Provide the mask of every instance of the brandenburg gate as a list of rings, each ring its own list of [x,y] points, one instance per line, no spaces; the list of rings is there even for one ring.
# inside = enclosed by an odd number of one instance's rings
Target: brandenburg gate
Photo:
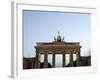
[[[64,40],[64,36],[63,38],[61,37],[59,31],[58,34],[57,38],[55,37],[54,36],[54,41],[52,42],[46,42],[48,43],[44,42],[37,42],[37,45],[35,46],[36,52],[35,62],[35,66],[33,67],[38,68],[40,68],[40,63],[41,55],[44,55],[44,68],[48,68],[48,55],[51,54],[52,54],[52,67],[55,68],[55,58],[56,54],[62,54],[62,66],[65,67],[66,67],[66,54],[67,54],[71,55],[69,56],[70,58],[69,59],[70,63],[69,61],[70,67],[73,67],[73,54],[76,54],[76,65],[79,66],[80,66],[80,49],[81,47],[79,42],[65,42]]]

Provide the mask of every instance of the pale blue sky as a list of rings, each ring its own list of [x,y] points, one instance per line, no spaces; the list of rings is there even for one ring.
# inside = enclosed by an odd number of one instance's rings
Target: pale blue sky
[[[24,39],[23,37],[24,43],[22,44],[24,44],[23,48],[24,54],[23,52],[24,57],[31,57],[35,56],[35,50],[34,46],[36,45],[36,42],[52,42],[55,35],[56,37],[59,30],[60,32],[62,34],[60,35],[65,37],[65,41],[72,42],[80,42],[81,47],[82,45],[81,51],[81,55],[88,55],[88,53],[91,47],[91,38],[90,33],[91,35],[90,31],[91,33],[90,25],[91,27],[90,22],[91,24],[90,19],[91,15],[90,14],[80,13],[70,13],[58,12],[54,12],[38,11],[34,11],[24,10],[23,13],[23,31]]]

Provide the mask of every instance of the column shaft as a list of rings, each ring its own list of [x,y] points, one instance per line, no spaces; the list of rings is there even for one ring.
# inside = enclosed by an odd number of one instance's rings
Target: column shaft
[[[70,52],[70,67],[73,67],[73,54],[74,53]]]
[[[49,53],[45,52],[44,61],[44,68],[48,68],[48,54]]]
[[[53,53],[52,60],[52,67],[55,68],[55,53]]]
[[[67,66],[66,65],[66,56],[64,52],[63,57],[63,67]]]
[[[41,63],[40,59],[41,61],[41,54],[39,52],[38,61],[38,68],[40,68],[40,63]]]
[[[39,59],[39,53],[37,49],[36,52],[35,64],[34,68],[39,68],[39,62],[40,64]]]
[[[77,62],[76,60],[76,65],[79,66],[81,65],[80,60],[80,52],[76,52],[76,56]]]

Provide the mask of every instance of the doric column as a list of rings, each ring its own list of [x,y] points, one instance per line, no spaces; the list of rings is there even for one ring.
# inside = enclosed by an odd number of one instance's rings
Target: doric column
[[[44,68],[48,68],[48,54],[49,53],[45,52],[44,59]]]
[[[63,67],[67,66],[66,65],[66,54],[65,53],[61,56],[63,56]]]
[[[55,68],[55,53],[53,53],[52,60],[52,67]]]
[[[39,52],[38,61],[38,68],[40,68],[41,58],[41,54]]]
[[[70,54],[70,67],[73,67],[73,55],[72,51],[68,54]]]
[[[76,61],[77,59],[76,64],[78,66],[80,66],[81,65],[80,60],[80,51],[76,52]]]
[[[38,68],[39,68],[40,61],[39,60],[39,52],[40,51],[36,50],[36,55],[35,62],[35,66],[33,67]]]

